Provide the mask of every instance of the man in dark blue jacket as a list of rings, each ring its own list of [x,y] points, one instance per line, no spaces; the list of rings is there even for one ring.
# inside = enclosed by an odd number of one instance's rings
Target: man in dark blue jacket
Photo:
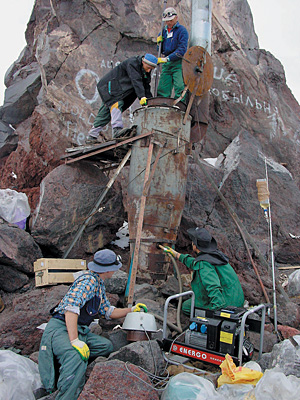
[[[158,59],[158,64],[163,64],[159,83],[157,93],[158,96],[171,97],[173,86],[174,86],[175,95],[174,98],[180,97],[184,89],[184,83],[182,73],[182,58],[187,50],[188,42],[188,33],[185,27],[179,24],[176,10],[171,7],[164,10],[163,15],[163,21],[167,22],[162,32],[157,39],[158,45],[161,41],[162,47],[162,57]]]
[[[98,91],[103,102],[94,121],[93,127],[89,132],[89,137],[85,143],[97,143],[97,139],[100,133],[107,124],[111,121],[113,132],[113,138],[118,137],[123,128],[122,113],[133,104],[136,98],[138,98],[142,106],[147,104],[147,98],[153,97],[150,90],[151,76],[151,72],[157,65],[157,58],[151,54],[145,54],[145,56],[134,56],[122,62],[102,78],[97,85]]]

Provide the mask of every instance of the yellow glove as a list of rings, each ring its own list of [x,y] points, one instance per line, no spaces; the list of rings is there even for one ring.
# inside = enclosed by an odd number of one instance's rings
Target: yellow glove
[[[144,312],[148,312],[147,306],[145,304],[141,303],[137,303],[136,305],[131,308],[131,312],[140,312],[143,308]]]
[[[170,254],[175,258],[179,258],[179,256],[180,254],[171,248],[167,246],[164,246],[164,252],[168,254]]]
[[[169,61],[167,57],[163,57],[165,58],[158,58],[157,64],[167,63]]]
[[[90,351],[89,348],[86,343],[77,338],[73,340],[72,339],[71,343],[74,348],[78,351],[83,361],[87,361],[90,355]]]
[[[161,43],[162,41],[163,43],[163,39],[162,35],[159,35],[157,38],[157,44]]]
[[[142,97],[140,100],[140,104],[143,106],[147,104],[147,98],[146,97]]]

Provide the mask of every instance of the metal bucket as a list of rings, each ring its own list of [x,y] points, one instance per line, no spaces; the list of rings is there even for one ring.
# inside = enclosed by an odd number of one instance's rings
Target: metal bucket
[[[136,141],[132,148],[129,177],[128,196],[128,212],[129,232],[132,254],[135,244],[138,217],[140,212],[140,199],[142,194],[150,140],[154,142],[152,158],[153,163],[160,147],[164,146],[157,164],[146,199],[139,257],[137,277],[144,278],[143,281],[153,281],[157,279],[165,279],[169,264],[169,260],[161,250],[157,248],[157,242],[171,245],[176,242],[177,233],[180,223],[185,201],[190,134],[190,126],[191,120],[189,116],[185,125],[183,123],[185,112],[178,107],[173,107],[166,104],[165,98],[163,105],[153,105],[135,110],[134,115],[134,123],[138,126],[136,135],[152,131],[151,139],[147,138]]]

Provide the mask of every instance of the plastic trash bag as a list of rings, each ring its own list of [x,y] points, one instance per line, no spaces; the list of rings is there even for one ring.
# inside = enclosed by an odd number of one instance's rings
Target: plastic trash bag
[[[254,391],[256,400],[300,400],[300,379],[293,375],[285,376],[284,373],[277,368],[273,368],[272,370],[266,370],[263,376],[256,386]]]
[[[0,350],[0,400],[35,400],[34,392],[43,386],[40,377],[38,369],[38,365],[28,358],[19,355],[9,350]]]
[[[242,366],[256,371],[262,372],[261,366],[256,362],[254,361],[249,361],[247,362]]]
[[[216,392],[214,385],[208,380],[202,377],[189,373],[183,372],[171,378],[160,400],[225,400],[225,398]]]
[[[26,219],[30,214],[30,209],[27,197],[25,193],[18,192],[14,190],[8,189],[0,189],[0,217],[1,217],[8,222],[16,224],[22,229],[24,229],[26,224]]]
[[[256,400],[256,398],[254,392],[254,386],[249,384],[225,384],[216,390],[221,395],[226,399],[235,400]]]
[[[263,375],[263,373],[252,369],[240,366],[241,367],[236,367],[230,355],[226,353],[225,359],[220,366],[222,370],[222,375],[218,379],[218,387],[224,384],[251,384],[255,386],[260,379]]]

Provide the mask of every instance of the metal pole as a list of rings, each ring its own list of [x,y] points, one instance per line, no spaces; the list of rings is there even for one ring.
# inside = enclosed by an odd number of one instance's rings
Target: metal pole
[[[99,207],[104,198],[116,179],[122,169],[130,157],[131,155],[131,148],[127,153],[124,158],[121,162],[112,178],[110,180],[107,184],[105,189],[100,196],[95,205],[91,211],[89,215],[80,228],[77,232],[75,237],[66,251],[63,256],[63,259],[67,258],[70,252],[82,234],[92,217]]]
[[[192,21],[191,25],[190,46],[200,46],[204,48],[211,55],[211,30],[212,8],[212,0],[192,0]]]
[[[268,208],[269,218],[269,222],[270,242],[271,261],[272,269],[272,277],[273,293],[273,297],[274,323],[275,333],[277,333],[277,308],[276,291],[275,270],[274,251],[273,246],[272,227],[271,210],[271,206],[270,203]],[[265,166],[267,186],[268,191],[269,191],[268,180],[267,163],[265,157]]]
[[[158,80],[159,76],[160,69],[160,65],[158,65],[156,69],[155,83],[154,92],[154,97],[158,96],[157,95]],[[159,45],[158,54],[158,58],[162,57],[161,56],[161,52],[162,44],[160,41]],[[164,21],[162,21],[161,26],[161,34],[162,34],[164,26]],[[164,0],[164,10],[166,9],[167,1],[168,0]]]

